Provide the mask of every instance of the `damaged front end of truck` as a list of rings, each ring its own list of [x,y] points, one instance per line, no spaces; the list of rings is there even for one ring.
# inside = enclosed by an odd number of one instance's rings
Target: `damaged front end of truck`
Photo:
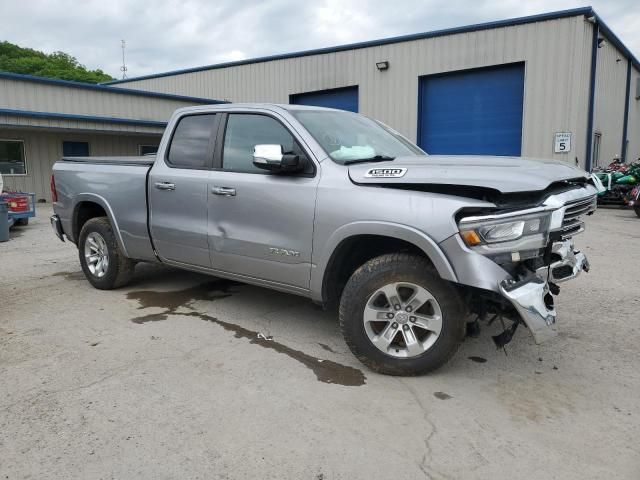
[[[465,297],[468,310],[477,318],[468,329],[470,334],[477,333],[483,320],[489,323],[499,320],[504,324],[504,331],[493,339],[500,348],[509,342],[518,326],[524,324],[531,332],[537,344],[556,334],[554,298],[560,291],[560,284],[576,277],[590,268],[587,258],[574,244],[574,237],[584,232],[584,218],[595,211],[598,187],[589,173],[565,162],[523,158],[495,157],[429,156],[399,158],[392,162],[380,162],[375,168],[356,165],[350,168],[351,180],[358,184],[434,194],[429,224],[423,227],[428,234],[440,237],[438,244],[454,271],[458,288]],[[469,199],[469,206],[459,207],[459,199]],[[391,171],[382,177],[370,173]]]
[[[539,204],[533,207],[513,209],[506,206],[482,212],[459,211],[456,217],[459,233],[441,244],[449,259],[457,257],[459,280],[469,288],[464,288],[470,310],[476,319],[469,329],[472,334],[478,331],[480,324],[501,320],[505,330],[492,338],[499,348],[508,343],[520,324],[525,324],[538,344],[556,335],[556,312],[553,298],[560,293],[560,284],[576,277],[583,271],[589,272],[589,263],[585,254],[574,246],[574,237],[584,231],[584,217],[596,211],[596,187],[586,182],[566,182],[567,190],[549,195]],[[462,263],[475,266],[476,270],[470,276]]]

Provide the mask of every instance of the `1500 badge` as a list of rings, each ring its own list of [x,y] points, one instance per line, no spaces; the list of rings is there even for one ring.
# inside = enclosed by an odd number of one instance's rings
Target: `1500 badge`
[[[367,171],[364,177],[375,178],[399,178],[405,175],[408,169],[404,168],[374,168]]]

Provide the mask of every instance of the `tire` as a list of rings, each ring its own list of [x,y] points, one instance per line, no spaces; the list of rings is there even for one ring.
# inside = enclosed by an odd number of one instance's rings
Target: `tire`
[[[80,233],[78,244],[79,257],[82,269],[88,281],[97,289],[110,290],[124,286],[129,282],[133,274],[135,262],[124,256],[118,244],[110,222],[106,217],[97,217],[89,220],[85,223]]]
[[[640,217],[640,207],[635,207],[634,210],[637,216]]]
[[[27,226],[29,222],[29,218],[21,218],[16,220],[14,225],[17,226]]]
[[[373,258],[356,270],[349,279],[343,291],[339,308],[340,328],[348,347],[361,362],[374,371],[387,375],[410,376],[423,374],[441,367],[455,354],[465,337],[466,325],[466,308],[455,288],[441,278],[428,260],[419,256],[402,253],[394,253]],[[395,305],[390,305],[389,297],[386,292],[398,292]],[[425,297],[429,299],[414,311]],[[393,342],[386,347],[389,336]],[[383,320],[368,321],[383,316]],[[420,328],[425,325],[429,328]]]

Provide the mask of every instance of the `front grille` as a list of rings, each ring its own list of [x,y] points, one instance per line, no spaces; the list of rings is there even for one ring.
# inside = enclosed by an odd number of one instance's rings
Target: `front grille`
[[[562,236],[562,240],[565,240],[584,231],[584,222],[581,220],[583,215],[592,213],[596,208],[597,201],[595,196],[593,196],[588,198],[570,202],[565,205],[565,210],[561,228]]]

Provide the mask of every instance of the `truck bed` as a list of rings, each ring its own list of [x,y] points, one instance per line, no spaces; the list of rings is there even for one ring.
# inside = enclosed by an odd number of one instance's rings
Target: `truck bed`
[[[92,203],[102,208],[114,226],[125,255],[132,259],[154,261],[155,257],[147,228],[147,176],[156,156],[134,157],[65,157],[54,164],[53,171],[58,197],[55,207],[65,233],[71,241],[78,242],[79,232],[74,230],[74,219],[81,217],[83,208],[91,208]]]

